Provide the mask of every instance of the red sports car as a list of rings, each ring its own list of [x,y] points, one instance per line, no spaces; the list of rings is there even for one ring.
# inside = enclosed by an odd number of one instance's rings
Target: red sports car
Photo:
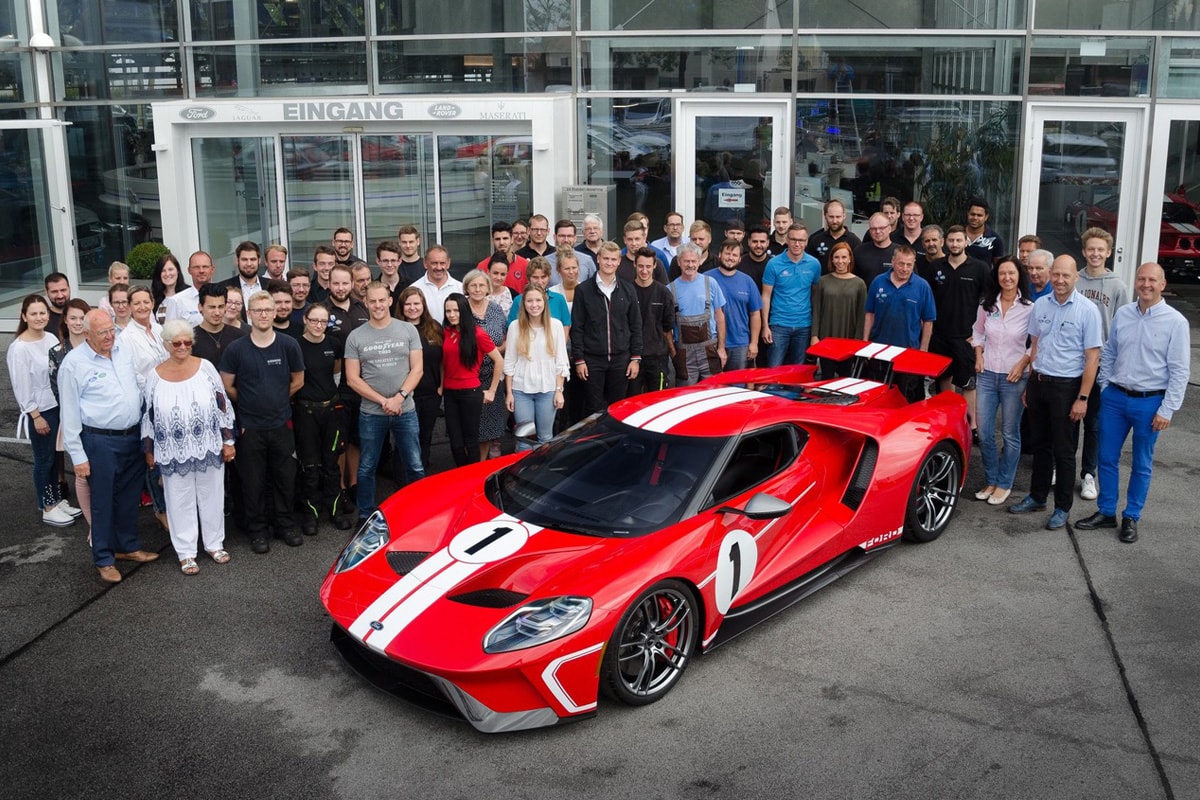
[[[1170,276],[1200,277],[1200,221],[1197,216],[1200,208],[1181,193],[1162,195],[1162,214],[1159,238],[1158,262]],[[1090,205],[1077,201],[1071,202],[1066,211],[1066,223],[1080,238],[1087,228],[1097,227],[1116,235],[1119,197],[1113,194]]]
[[[350,662],[385,688],[434,709],[460,714],[485,733],[550,725],[594,714],[600,692],[634,706],[660,700],[677,683],[693,656],[718,646],[901,541],[928,542],[942,533],[955,511],[971,443],[964,399],[950,392],[911,404],[893,382],[937,376],[950,363],[942,356],[859,341],[828,339],[810,349],[812,355],[854,363],[853,377],[816,381],[813,367],[785,367],[724,373],[698,385],[630,398],[533,451],[432,476],[394,494],[363,526],[338,558],[321,587],[321,599],[334,620],[333,639]]]

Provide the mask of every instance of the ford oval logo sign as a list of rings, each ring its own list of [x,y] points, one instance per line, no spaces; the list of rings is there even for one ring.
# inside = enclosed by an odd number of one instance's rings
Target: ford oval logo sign
[[[428,112],[431,117],[445,119],[458,117],[461,112],[461,108],[455,104],[451,103],[437,103],[429,105]]]
[[[216,111],[209,107],[190,107],[180,111],[180,116],[184,119],[190,121],[202,121],[211,119],[216,116]]]

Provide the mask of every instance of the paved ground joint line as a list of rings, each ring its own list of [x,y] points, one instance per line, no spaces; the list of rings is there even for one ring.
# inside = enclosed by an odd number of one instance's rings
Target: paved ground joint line
[[[1078,563],[1084,577],[1094,610],[1101,624],[1108,646],[1118,670],[1128,703],[1136,721],[1163,788],[1164,795],[1167,800],[1175,800],[1175,796],[1160,755],[1151,737],[1147,722],[1141,710],[1136,694],[1127,674],[1125,665],[1117,645],[1101,599],[1092,578],[1072,525],[1067,527],[1067,532]]]

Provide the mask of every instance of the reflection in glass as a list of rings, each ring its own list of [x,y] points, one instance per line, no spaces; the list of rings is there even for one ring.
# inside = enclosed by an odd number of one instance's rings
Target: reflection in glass
[[[61,70],[64,98],[70,100],[93,99],[115,99],[119,100],[180,97],[184,95],[184,80],[179,49],[105,52],[93,51],[55,54],[55,67]]]
[[[354,193],[351,155],[355,140],[349,135],[330,136],[283,136],[280,141],[284,170],[285,213],[288,225],[289,246],[300,254],[311,254],[317,244],[329,244],[333,231],[340,227],[355,229],[355,209],[359,199]]]
[[[1168,278],[1186,277],[1193,280],[1200,275],[1200,202],[1200,156],[1196,148],[1197,137],[1200,132],[1200,122],[1188,120],[1173,120],[1170,126],[1166,172],[1163,183],[1163,213],[1159,231],[1158,262],[1168,272]],[[1151,231],[1146,231],[1148,239],[1154,235]]]
[[[1016,163],[1018,105],[979,101],[949,102],[870,100],[834,96],[824,99],[798,99],[795,174],[795,207],[797,216],[813,229],[823,226],[821,207],[826,200],[840,199],[846,207],[848,222],[859,234],[865,232],[865,219],[880,208],[880,200],[889,196],[923,203],[925,224],[963,224],[970,198],[978,194],[987,198],[993,210],[990,224],[998,229],[1008,226]]]
[[[792,27],[792,3],[788,0],[726,0],[722,2],[697,3],[692,0],[658,0],[650,4],[642,0],[606,0],[602,2],[584,0],[581,4],[581,29],[601,31],[668,30],[690,29],[711,30],[774,29]],[[815,9],[805,8],[803,25],[816,27],[816,21],[808,16]],[[846,5],[838,4],[844,18],[837,27],[848,27],[845,21]],[[910,20],[899,27],[914,27]]]
[[[747,227],[768,222],[771,216],[770,200],[771,194],[766,172],[771,162],[772,125],[769,117],[699,116],[695,122],[696,159],[695,164],[697,189],[695,219],[703,219],[711,225],[713,241],[719,243],[725,238],[726,224],[738,219]]]
[[[1165,39],[1160,71],[1159,91],[1164,97],[1179,98],[1200,98],[1200,41],[1193,39]]]
[[[24,102],[28,96],[32,96],[32,68],[31,55],[27,53],[6,52],[0,44],[0,103],[15,103]]]
[[[580,102],[582,119],[587,121],[578,150],[584,156],[581,171],[592,185],[615,185],[615,219],[622,220],[635,210],[646,214],[652,219],[652,228],[675,208],[672,193],[671,101],[634,98],[619,100],[594,98]]]
[[[599,38],[581,41],[581,47],[588,55],[582,81],[595,89],[636,91],[685,89],[691,91],[719,92],[736,91],[787,91],[790,83],[791,36],[764,35],[732,37],[683,37],[622,39]]]
[[[377,0],[376,24],[379,35],[404,35],[433,36],[468,33],[513,33],[569,31],[571,27],[571,0],[462,0],[456,3],[416,3],[409,0]]]
[[[1035,29],[1064,29],[1109,31],[1114,30],[1194,30],[1200,27],[1200,11],[1193,3],[1167,2],[1160,0],[1131,0],[1115,3],[1110,0],[1073,0],[1069,2],[1047,2],[1043,0],[1036,4]]]
[[[380,85],[385,91],[455,93],[480,92],[538,92],[568,90],[572,84],[571,41],[565,37],[543,37],[475,40],[449,39],[383,41],[377,42]]]
[[[44,3],[47,16],[47,30],[65,47],[84,45],[138,43],[163,43],[179,41],[177,0],[50,0]]]
[[[212,41],[284,38],[321,38],[364,35],[365,10],[363,0],[259,0],[255,2],[230,2],[226,0],[191,0],[192,34],[196,41]]]
[[[227,275],[224,266],[232,263],[236,243],[249,239],[264,245],[281,241],[280,223],[277,217],[276,164],[274,139],[267,137],[192,139],[200,248],[209,252],[218,268],[217,281]],[[291,248],[288,255],[292,265],[311,264],[311,250]]]
[[[49,200],[46,186],[44,156],[40,131],[4,130],[0,132],[0,145],[5,156],[0,162],[0,202],[4,205],[5,213],[0,215],[0,302],[7,303],[19,302],[24,295],[43,290],[43,277],[63,267],[53,262]],[[94,217],[77,211],[75,238],[81,262],[90,262],[100,257],[103,247],[102,234]]]
[[[442,226],[442,243],[448,248],[452,261],[451,272],[459,277],[488,255],[489,230],[493,222],[526,219],[531,215],[532,145],[530,136],[496,137],[480,136],[438,137],[441,184]]]
[[[193,49],[198,96],[249,96],[338,94],[366,92],[366,50],[364,41],[296,44],[245,45]]]
[[[1046,123],[1042,132],[1042,161],[1038,200],[1037,229],[1045,247],[1053,252],[1079,252],[1082,233],[1089,227],[1103,228],[1115,236],[1117,232],[1117,212],[1120,196],[1120,176],[1125,124],[1118,122],[1090,122],[1052,121]]]
[[[82,282],[107,283],[107,264],[114,260],[123,260],[133,246],[161,234],[159,188],[153,152],[153,129],[149,105],[104,105],[100,106],[71,106],[61,110],[64,119],[71,123],[64,131],[69,158],[72,192],[77,222],[84,217],[92,220],[102,233],[101,248],[96,258],[81,258],[80,269]]]
[[[435,230],[435,201],[433,162],[433,136],[426,134],[361,136],[359,145],[362,160],[363,188],[366,219],[367,242],[359,249],[361,256],[373,264],[374,246],[384,240],[396,241],[398,227],[412,223],[422,232],[425,244],[429,244]]]
[[[1034,39],[1030,62],[1029,93],[1036,95],[1096,96],[1123,97],[1145,96],[1149,90],[1152,39],[1146,38],[1065,37],[1039,37]]]

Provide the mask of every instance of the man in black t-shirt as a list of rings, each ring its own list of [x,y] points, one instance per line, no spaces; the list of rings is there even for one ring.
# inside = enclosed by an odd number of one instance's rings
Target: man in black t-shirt
[[[199,307],[202,317],[201,323],[193,328],[194,342],[192,350],[193,355],[208,360],[215,367],[219,367],[221,356],[230,344],[248,333],[248,327],[237,328],[223,324],[226,304],[226,287],[208,284],[199,289]]]
[[[267,292],[259,292],[246,300],[252,328],[250,333],[229,345],[222,356],[219,368],[227,393],[237,406],[240,431],[236,460],[241,480],[246,525],[254,553],[268,553],[270,548],[269,536],[272,530],[290,546],[303,545],[303,537],[295,530],[292,510],[296,477],[295,444],[291,426],[291,398],[304,383],[304,367],[302,353],[296,340],[274,331],[275,303]],[[273,499],[273,513],[268,520],[264,499],[269,482]]]
[[[771,257],[769,246],[769,233],[765,227],[760,225],[755,225],[748,230],[745,242],[745,252],[738,266],[738,270],[750,276],[757,286],[761,294],[762,288],[762,280],[766,265]]]
[[[891,270],[893,253],[897,245],[891,239],[891,227],[887,216],[881,212],[877,212],[868,219],[868,240],[854,249],[854,274],[861,278],[868,287],[877,276]]]
[[[821,264],[823,273],[829,272],[828,257],[833,245],[845,240],[853,250],[863,243],[861,239],[846,227],[846,210],[842,201],[834,199],[825,203],[823,210],[825,227],[811,235],[806,246],[806,252],[816,258]]]

